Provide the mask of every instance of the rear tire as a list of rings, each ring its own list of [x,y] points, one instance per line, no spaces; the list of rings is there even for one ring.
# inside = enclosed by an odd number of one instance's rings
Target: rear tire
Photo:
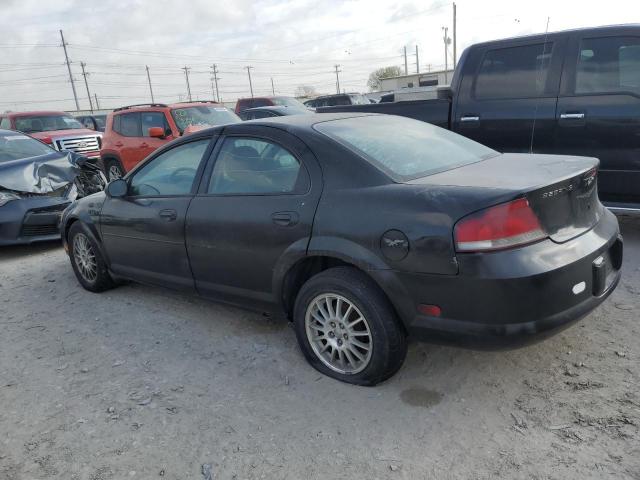
[[[389,378],[396,373],[403,364],[407,351],[407,338],[394,310],[386,296],[369,276],[352,267],[338,267],[326,270],[308,280],[302,287],[296,299],[294,310],[294,327],[299,344],[308,362],[321,373],[344,382],[367,386],[373,386]]]
[[[104,291],[113,288],[115,284],[108,271],[107,266],[97,242],[86,226],[77,220],[71,227],[69,231],[68,238],[69,254],[73,270],[79,282],[86,290],[96,293]]]
[[[109,158],[104,161],[105,174],[109,182],[123,177],[125,173],[119,161],[115,159]]]

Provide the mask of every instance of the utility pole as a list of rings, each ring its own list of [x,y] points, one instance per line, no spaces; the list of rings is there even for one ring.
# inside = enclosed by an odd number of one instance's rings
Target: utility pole
[[[192,99],[189,81],[189,72],[190,68],[186,66],[181,69],[185,71],[186,84],[187,86],[187,93],[189,101],[190,103],[192,100]]]
[[[447,74],[448,66],[448,35],[448,27],[442,27],[444,34],[443,40],[444,42],[445,66],[445,83],[449,82],[448,81],[448,72]]]
[[[247,69],[249,82],[250,90],[252,99],[254,97],[252,85],[252,81],[250,71],[253,67],[251,66],[246,66],[245,68]]]
[[[415,47],[416,66],[416,73],[420,73],[419,62],[419,54],[418,50],[419,48],[417,44]]]
[[[457,61],[457,32],[456,9],[456,4],[457,3],[453,2],[453,66],[454,70],[456,69]]]
[[[219,89],[218,84],[218,75],[217,77],[218,72],[217,68],[217,64],[213,64],[211,68],[212,70],[213,75],[213,79],[215,83],[215,96],[214,99],[215,97],[219,103],[220,101]]]
[[[275,96],[275,91],[274,86],[273,77],[271,77],[271,81],[272,91],[273,96]]]
[[[405,45],[404,48],[404,54],[405,72],[405,76],[408,75],[408,66],[407,53],[407,49]]]
[[[88,83],[87,78],[88,73],[86,73],[85,69],[86,63],[85,63],[81,61],[80,63],[82,71],[82,75],[83,75],[87,93],[88,98],[90,106],[90,110],[92,114],[93,112],[93,107],[91,95],[89,91]]]
[[[62,46],[64,50],[66,64],[68,68],[68,71],[71,84],[75,102],[76,110],[80,111],[80,108],[77,95],[73,78],[70,66],[70,63],[66,47],[67,45],[64,39],[63,32],[61,29],[60,32],[62,42]]]
[[[98,94],[94,93],[95,102],[96,108],[96,110],[100,110],[100,108],[97,95]]]
[[[146,70],[148,81],[150,92],[151,98],[151,102],[154,103],[155,103],[150,76],[149,66],[147,64],[146,66]]]
[[[334,65],[336,77],[336,91],[339,95],[340,91],[339,74],[342,71],[340,70],[339,69],[340,65],[339,64],[335,64],[337,65]]]

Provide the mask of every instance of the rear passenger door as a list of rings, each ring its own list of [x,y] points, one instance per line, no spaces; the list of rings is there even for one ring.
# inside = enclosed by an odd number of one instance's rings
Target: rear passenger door
[[[463,64],[462,81],[457,107],[454,112],[452,129],[457,132],[501,152],[548,152],[552,151],[555,127],[555,112],[565,43],[565,39],[548,37],[531,44],[531,39],[505,44],[492,44],[477,48],[467,57],[468,61]]]
[[[208,297],[238,303],[249,297],[268,308],[278,301],[274,294],[278,290],[273,284],[279,270],[292,261],[305,255],[311,234],[314,215],[321,191],[321,174],[315,158],[307,146],[296,137],[278,129],[255,125],[249,128],[228,126],[219,140],[207,166],[198,193],[191,203],[187,214],[186,241],[192,270],[199,293]]]
[[[610,31],[605,35],[578,31],[571,37],[557,110],[557,153],[592,156],[599,158],[601,162],[598,185],[600,198],[609,202],[640,203],[640,36],[635,29],[631,31]]]

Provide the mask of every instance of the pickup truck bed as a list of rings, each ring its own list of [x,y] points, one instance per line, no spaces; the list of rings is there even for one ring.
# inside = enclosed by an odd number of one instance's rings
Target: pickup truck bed
[[[430,99],[428,100],[417,100],[389,103],[383,103],[359,105],[354,105],[327,107],[322,107],[317,109],[318,112],[346,112],[377,113],[404,116],[436,125],[440,127],[448,129],[449,125],[451,102],[445,99]]]

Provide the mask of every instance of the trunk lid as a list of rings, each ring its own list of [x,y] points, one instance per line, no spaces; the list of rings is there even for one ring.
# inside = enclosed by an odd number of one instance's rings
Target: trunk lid
[[[492,199],[501,202],[508,197],[512,199],[524,196],[537,216],[542,227],[552,240],[558,243],[565,242],[591,229],[598,221],[603,212],[603,208],[597,196],[597,169],[599,162],[596,158],[554,155],[532,154],[502,154],[485,160],[408,182],[413,184],[468,187],[473,189],[485,198],[478,202],[478,210],[490,206]]]

